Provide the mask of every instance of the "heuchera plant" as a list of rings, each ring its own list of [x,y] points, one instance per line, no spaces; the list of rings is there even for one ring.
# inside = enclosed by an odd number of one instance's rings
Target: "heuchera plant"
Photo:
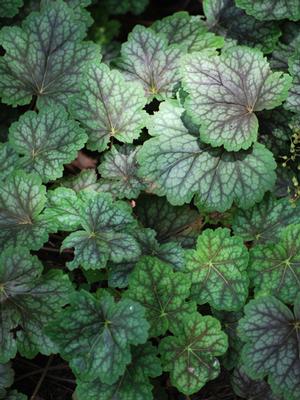
[[[300,400],[300,185],[300,0],[211,0],[178,2],[178,7],[149,20],[154,1],[139,0],[0,0],[0,95],[1,99],[0,160],[0,400],[50,399],[99,400],[235,399],[276,400]],[[146,24],[135,24],[126,41],[122,26],[128,15]]]

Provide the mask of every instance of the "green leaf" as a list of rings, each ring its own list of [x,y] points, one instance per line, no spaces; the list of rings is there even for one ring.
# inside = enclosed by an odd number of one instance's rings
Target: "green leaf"
[[[82,190],[91,190],[99,192],[100,190],[100,184],[97,180],[97,174],[95,170],[93,169],[82,169],[79,174],[65,178],[62,178],[59,183],[61,186],[69,188],[75,191],[76,192],[78,192]]]
[[[0,143],[0,179],[2,180],[9,176],[14,170],[18,162],[19,158],[17,154],[10,145],[9,143]]]
[[[116,382],[125,371],[126,367],[131,361],[130,345],[143,344],[147,341],[149,325],[144,317],[145,312],[142,306],[128,299],[123,299],[116,303],[111,295],[106,293],[98,298],[87,292],[82,290],[71,298],[71,306],[62,311],[57,319],[49,328],[49,334],[59,346],[61,355],[65,358],[76,375],[83,381],[90,381],[98,378],[104,383],[110,385]]]
[[[249,14],[253,16],[259,20],[276,20],[287,19],[291,20],[296,21],[300,19],[300,3],[296,0],[235,0],[237,6],[243,8]]]
[[[19,161],[18,166],[27,172],[34,172],[40,176],[43,182],[47,182],[61,177],[63,173],[64,165],[71,162],[77,157],[77,153],[84,145],[87,140],[87,136],[75,121],[69,119],[67,113],[62,106],[52,106],[43,108],[38,114],[32,111],[28,111],[21,116],[19,120],[11,125],[9,136],[10,143],[13,149],[22,156]]]
[[[117,198],[126,198],[130,199],[137,198],[142,190],[146,188],[145,183],[137,176],[138,166],[136,156],[140,146],[128,146],[130,145],[117,148],[113,146],[110,151],[105,153],[104,158],[98,169],[99,173],[101,174],[100,185],[100,190],[102,191],[109,192]]]
[[[195,123],[200,124],[200,138],[205,142],[215,147],[223,145],[227,151],[236,151],[249,148],[257,139],[258,129],[258,122],[255,112],[274,108],[282,103],[287,97],[288,91],[291,85],[291,77],[281,72],[271,72],[268,62],[258,50],[240,46],[236,46],[219,55],[212,55],[206,52],[190,54],[184,57],[182,71],[184,88],[190,95],[185,102],[185,106]]]
[[[26,357],[31,358],[39,352],[48,355],[58,350],[57,348],[44,331],[45,326],[54,318],[56,313],[67,303],[72,289],[68,276],[57,270],[52,270],[45,275],[42,275],[43,266],[36,256],[31,256],[29,252],[26,248],[18,247],[9,247],[0,255],[0,301],[1,305],[0,318],[0,362],[6,362],[16,355],[17,350]]]
[[[71,112],[74,117],[79,120],[89,136],[88,145],[88,149],[102,151],[106,149],[109,142],[114,138],[121,142],[130,143],[139,137],[141,130],[145,125],[147,117],[146,113],[143,108],[147,102],[140,85],[126,82],[120,72],[115,70],[111,71],[105,64],[95,63],[88,68],[86,72],[85,77],[82,81],[80,95],[74,96],[71,102]]]
[[[234,391],[236,395],[244,399],[265,400],[279,400],[279,397],[273,395],[269,385],[263,380],[252,380],[245,372],[244,367],[240,366],[235,368],[232,375],[231,380],[231,384]]]
[[[9,391],[9,392],[5,398],[5,400],[27,400],[27,396],[23,394],[18,392],[15,390],[11,391]]]
[[[245,45],[252,47],[256,47],[261,50],[266,54],[273,51],[281,34],[280,28],[271,22],[260,21],[248,15],[242,10],[235,6],[234,0],[204,0],[203,3],[204,14],[206,15],[208,27],[214,32],[234,40],[237,40],[238,44]]]
[[[255,292],[261,292],[275,296],[284,302],[289,303],[293,303],[300,290],[300,224],[295,225],[290,225],[281,231],[279,243],[275,244],[257,245],[251,249],[250,254],[249,275],[255,288]]]
[[[152,29],[137,25],[128,36],[128,41],[122,45],[121,54],[121,58],[118,65],[123,72],[127,80],[131,82],[139,82],[143,87],[146,95],[150,102],[154,97],[160,100],[173,96],[174,86],[180,82],[179,61],[182,51],[179,46],[173,45],[169,45],[166,38],[155,33]]]
[[[74,247],[74,251],[75,255],[73,261],[66,264],[70,270],[80,266],[85,269],[100,269],[105,267],[109,259],[114,262],[131,261],[140,255],[140,249],[138,244],[132,233],[136,226],[136,222],[132,215],[130,206],[124,202],[119,201],[113,202],[111,195],[107,193],[88,192],[93,194],[84,200],[83,209],[80,216],[80,223],[83,229],[70,234],[62,243],[61,250]]]
[[[195,313],[181,324],[174,331],[175,336],[169,336],[161,340],[159,347],[163,369],[170,372],[171,382],[179,391],[185,394],[192,394],[198,391],[209,381],[217,377],[220,371],[220,367],[219,362],[216,356],[221,356],[227,349],[227,337],[221,330],[220,322],[214,318],[209,316],[205,316]]]
[[[38,250],[48,239],[48,232],[55,232],[55,227],[45,221],[40,213],[44,208],[46,201],[46,188],[42,186],[40,178],[35,175],[22,172],[16,172],[7,178],[4,185],[0,186],[0,248],[11,245],[21,245],[33,250]]]
[[[88,397],[89,400],[109,400],[113,399],[118,400],[152,400],[152,386],[149,381],[149,377],[153,378],[161,375],[161,370],[160,361],[157,357],[157,349],[149,342],[143,345],[140,345],[132,349],[132,362],[127,366],[123,375],[113,385],[104,384],[98,379],[92,382],[81,382],[80,379],[77,386],[76,395],[78,400],[84,400]]]
[[[186,205],[177,207],[172,206],[164,197],[162,198],[156,196],[142,195],[137,202],[134,211],[140,221],[146,228],[150,228],[156,231],[157,235],[157,240],[161,243],[166,243],[171,241],[179,243],[183,247],[192,247],[194,245],[203,225],[203,217],[198,212]]]
[[[152,191],[161,196],[166,195],[169,202],[173,205],[180,205],[190,202],[194,195],[198,195],[198,203],[208,209],[222,212],[230,208],[233,202],[244,208],[249,208],[262,199],[265,192],[273,188],[276,179],[274,171],[276,164],[271,153],[262,145],[257,143],[250,149],[246,151],[234,152],[227,152],[221,148],[215,149],[199,141],[196,127],[191,126],[190,121],[186,120],[183,108],[171,102],[161,103],[160,111],[154,114],[149,130],[151,135],[157,136],[145,142],[137,157],[141,166],[140,171],[141,176],[151,185]]]
[[[78,81],[82,76],[83,70],[88,62],[97,59],[99,50],[94,44],[82,42],[86,28],[85,24],[76,20],[73,10],[61,1],[54,1],[42,8],[41,12],[33,12],[25,19],[21,27],[16,26],[4,27],[0,33],[0,42],[6,51],[0,62],[0,70],[2,77],[0,84],[0,94],[4,103],[14,105],[24,105],[30,103],[32,97],[37,98],[37,104],[39,108],[44,105],[61,103],[66,106],[68,98],[78,92]]]
[[[300,393],[300,370],[299,347],[299,340],[300,298],[298,297],[295,304],[294,314],[282,302],[271,296],[257,298],[249,302],[245,309],[245,317],[240,321],[239,328],[241,337],[246,343],[243,348],[242,355],[242,360],[245,371],[249,377],[256,380],[268,376],[268,381],[274,394],[277,395],[282,395],[285,400],[295,400],[299,399]]]
[[[169,44],[178,44],[186,52],[191,52],[200,51],[206,49],[213,49],[222,48],[224,42],[223,38],[207,31],[207,28],[200,16],[190,16],[186,11],[180,11],[155,22],[150,26],[156,33],[166,35]]]
[[[0,399],[5,399],[6,391],[6,389],[10,387],[13,383],[14,377],[14,372],[11,367],[11,365],[7,363],[8,364],[0,364]]]
[[[141,228],[135,230],[133,234],[141,249],[141,254],[145,256],[147,255],[155,257],[164,263],[166,263],[173,267],[173,269],[178,270],[184,269],[185,265],[184,251],[178,243],[174,242],[169,242],[161,244],[156,240],[156,232],[151,229],[145,229]],[[115,264],[110,264],[109,275],[109,286],[114,287],[126,287],[128,284],[128,279],[137,262],[138,262],[140,258],[139,256],[130,262],[123,262]]]
[[[288,198],[277,199],[269,194],[264,197],[263,201],[248,210],[238,209],[233,219],[232,226],[235,234],[240,236],[246,241],[255,241],[255,243],[259,243],[274,242],[278,241],[281,231],[290,224],[297,223],[300,217],[300,204],[293,205]]]
[[[44,219],[56,227],[57,230],[66,231],[71,231],[75,230],[79,228],[81,224],[81,214],[84,213],[84,204],[81,198],[72,190],[68,188],[60,187],[58,189],[52,190],[47,191],[47,202],[46,207],[43,214]]]
[[[229,229],[225,228],[219,228],[215,230],[207,229],[198,237],[196,250],[188,250],[186,253],[186,270],[192,283],[191,290],[191,294],[198,304],[204,304],[208,302],[211,306],[219,310],[236,311],[240,310],[243,306],[248,296],[248,284],[247,267],[249,258],[247,248],[244,246],[243,241],[240,237],[231,237]]]
[[[18,13],[19,9],[23,4],[23,0],[0,0],[0,14],[1,18],[4,18],[13,17]]]
[[[293,79],[292,84],[287,100],[285,104],[285,108],[290,111],[297,113],[299,112],[300,100],[300,51],[296,51],[296,53],[290,58],[288,62],[289,68],[289,72],[291,75]]]
[[[130,276],[129,283],[129,288],[125,294],[129,298],[143,305],[146,311],[146,317],[150,325],[150,329],[149,333],[150,337],[163,335],[170,329],[177,326],[185,319],[189,319],[190,316],[197,311],[195,303],[186,301],[189,296],[191,283],[189,278],[181,272],[174,272],[170,266],[153,257],[143,257],[136,265]]]

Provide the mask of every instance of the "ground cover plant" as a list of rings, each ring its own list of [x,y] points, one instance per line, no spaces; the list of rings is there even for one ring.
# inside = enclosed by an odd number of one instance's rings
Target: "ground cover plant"
[[[300,4],[298,0],[148,0],[0,0],[0,111],[0,400],[7,400],[185,400],[300,400],[300,62]]]

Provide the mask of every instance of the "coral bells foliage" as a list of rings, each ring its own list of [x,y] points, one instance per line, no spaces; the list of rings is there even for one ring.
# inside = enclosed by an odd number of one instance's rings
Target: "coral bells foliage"
[[[300,400],[300,181],[300,4],[298,0],[208,0],[187,2],[173,14],[150,10],[154,2],[135,0],[11,0],[0,0],[0,106],[2,118],[0,133],[0,399],[24,400],[40,393],[41,399],[111,400],[194,399],[231,398],[285,400]],[[146,23],[127,32],[126,17]],[[62,367],[67,375],[56,377],[52,369]],[[25,376],[32,376],[32,382],[24,383]]]

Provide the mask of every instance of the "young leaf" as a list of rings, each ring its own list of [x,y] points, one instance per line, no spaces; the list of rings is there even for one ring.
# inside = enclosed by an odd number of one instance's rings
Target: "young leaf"
[[[161,243],[166,243],[171,241],[179,243],[183,247],[193,247],[202,228],[203,224],[203,218],[198,212],[186,205],[178,207],[172,206],[165,198],[161,198],[156,196],[142,195],[137,202],[134,211],[141,223],[147,228],[151,228],[157,232],[157,240]]]
[[[118,64],[119,68],[124,72],[126,78],[130,81],[136,81],[142,84],[147,97],[151,100],[155,97],[160,100],[173,96],[173,92],[175,85],[179,83],[180,78],[179,67],[179,61],[182,51],[179,46],[173,45],[169,46],[166,38],[155,33],[152,29],[137,25],[128,36],[128,41],[122,45],[121,54],[121,58]]]
[[[104,383],[110,385],[116,382],[121,375],[125,373],[126,365],[131,362],[130,344],[137,345],[147,341],[149,325],[144,317],[145,312],[142,306],[128,299],[124,299],[116,303],[111,295],[106,293],[99,297],[82,290],[71,298],[71,306],[62,311],[56,320],[48,329],[49,334],[59,346],[61,355],[65,358],[76,375],[83,381],[90,381],[98,378]]]
[[[287,19],[291,20],[296,21],[300,19],[300,3],[296,0],[235,0],[238,7],[244,8],[246,12],[259,20],[276,20]]]
[[[300,203],[293,206],[291,202],[288,198],[277,199],[273,196],[268,194],[264,197],[263,201],[248,210],[238,209],[234,217],[232,225],[235,234],[241,237],[246,241],[255,241],[255,243],[259,243],[274,242],[278,241],[281,231],[290,224],[297,223],[300,219]]]
[[[200,304],[208,303],[217,310],[237,311],[242,308],[246,300],[248,293],[248,284],[247,267],[249,258],[247,248],[244,246],[243,241],[240,237],[230,237],[230,231],[226,228],[219,228],[214,231],[210,229],[206,229],[198,238],[196,250],[188,250],[186,253],[186,271],[192,283],[191,292],[192,297]]]
[[[16,26],[4,27],[0,33],[0,41],[6,52],[0,63],[0,69],[2,78],[0,84],[0,93],[3,102],[16,106],[30,103],[33,96],[37,98],[37,104],[39,108],[44,105],[61,103],[66,105],[69,96],[79,92],[77,82],[81,78],[83,70],[87,62],[97,59],[99,50],[94,44],[81,42],[85,34],[86,28],[85,24],[76,20],[73,10],[61,1],[54,1],[42,7],[41,12],[34,12],[25,19],[21,27]]]
[[[6,389],[10,387],[13,383],[14,377],[14,372],[12,369],[10,364],[8,363],[6,364],[0,364],[0,399],[5,399],[6,391]]]
[[[71,101],[71,112],[74,117],[79,120],[88,133],[89,139],[87,145],[89,149],[101,151],[105,150],[111,139],[115,138],[119,141],[127,143],[132,143],[134,139],[138,138],[142,128],[145,126],[147,115],[143,108],[146,104],[146,100],[142,88],[138,84],[126,82],[120,72],[115,70],[111,71],[105,64],[95,63],[87,69],[84,79],[81,84],[81,90],[79,95],[73,97]]]
[[[0,0],[0,17],[2,18],[6,18],[13,17],[18,13],[19,9],[23,4],[23,0]]]
[[[103,383],[98,379],[92,382],[83,382],[79,380],[76,391],[77,400],[84,400],[88,397],[89,400],[109,400],[113,399],[120,400],[152,400],[152,386],[149,381],[149,377],[154,378],[162,374],[159,358],[157,356],[157,349],[149,342],[145,344],[132,348],[132,358],[131,362],[126,368],[124,373],[114,384],[110,385]]]
[[[195,123],[200,124],[200,138],[214,147],[223,145],[227,151],[236,151],[249,148],[257,139],[258,127],[258,122],[255,112],[265,109],[272,109],[279,105],[286,99],[291,83],[291,77],[281,72],[271,72],[268,62],[258,50],[240,46],[236,46],[219,55],[212,55],[206,52],[186,55],[183,61],[182,75],[184,88],[190,95],[185,102],[185,106]]]
[[[9,143],[0,143],[0,179],[3,180],[7,177],[13,172],[16,167],[19,158],[17,153],[12,148]]]
[[[78,150],[82,148],[87,140],[87,136],[84,131],[80,128],[76,122],[69,119],[68,115],[62,106],[52,106],[50,107],[44,107],[37,115],[34,111],[29,111],[22,115],[19,120],[11,125],[9,136],[10,143],[13,149],[18,153],[22,155],[18,164],[18,166],[27,172],[34,172],[38,174],[45,183],[51,180],[54,180],[62,176],[64,165],[71,162],[76,158]]]
[[[222,48],[225,40],[221,37],[207,31],[207,28],[200,16],[190,16],[186,11],[180,11],[155,22],[150,26],[156,33],[165,35],[168,40],[168,44],[178,44],[184,51],[189,53],[206,49],[213,49]]]
[[[283,229],[281,233],[279,242],[275,244],[257,245],[251,249],[250,254],[249,275],[255,288],[255,292],[261,292],[273,295],[277,297],[284,302],[289,303],[293,303],[300,290],[300,224],[295,225],[291,225]]]
[[[162,364],[164,371],[170,371],[172,384],[181,392],[185,394],[192,394],[198,391],[204,386],[206,382],[217,377],[220,371],[220,367],[219,362],[216,356],[221,356],[227,349],[227,337],[221,330],[220,322],[214,318],[209,316],[205,316],[195,313],[178,326],[173,331],[176,336],[169,336],[161,340],[159,347],[159,351],[161,355]]]
[[[127,146],[123,146],[118,149],[112,146],[111,150],[104,155],[104,159],[98,168],[99,173],[102,175],[99,183],[101,191],[109,192],[117,198],[129,198],[127,199],[137,198],[142,190],[146,188],[145,183],[137,175],[138,167],[136,155],[141,146]]]
[[[153,191],[161,196],[166,195],[169,202],[173,205],[179,205],[190,202],[194,195],[198,195],[198,203],[208,209],[223,212],[230,208],[233,202],[244,208],[249,208],[262,199],[265,192],[273,188],[276,177],[274,171],[276,164],[271,153],[262,145],[257,143],[250,149],[246,151],[234,152],[226,152],[223,148],[215,149],[199,141],[195,126],[191,126],[190,121],[185,119],[184,109],[173,102],[164,102],[160,107],[160,111],[155,114],[149,127],[150,133],[156,137],[146,141],[138,154],[138,161],[141,166],[140,171],[141,176],[150,184]]]
[[[109,259],[114,262],[131,261],[140,255],[140,248],[132,233],[136,226],[136,222],[131,213],[131,207],[124,202],[119,201],[113,202],[111,194],[105,193],[98,193],[88,192],[94,194],[86,197],[80,217],[80,223],[83,229],[72,233],[63,241],[61,249],[74,247],[74,251],[75,255],[73,261],[67,263],[68,269],[73,269],[81,265],[84,269],[100,269],[105,267]]]
[[[0,318],[0,362],[6,362],[16,354],[17,350],[25,356],[31,358],[39,352],[47,355],[58,350],[57,348],[44,332],[45,325],[52,320],[57,312],[67,303],[72,287],[70,282],[68,276],[57,270],[52,270],[45,275],[41,275],[43,267],[39,260],[35,256],[31,256],[29,252],[26,248],[18,247],[9,247],[0,255],[0,301],[1,305]],[[17,329],[16,333],[13,332]]]
[[[44,208],[46,201],[46,188],[42,186],[40,178],[35,175],[22,172],[16,172],[7,178],[4,185],[0,186],[0,248],[11,245],[21,245],[33,250],[37,250],[48,240],[48,232],[55,231],[55,227],[45,221],[40,213]]]
[[[245,372],[253,379],[261,379],[266,376],[273,392],[276,395],[282,395],[285,400],[298,400],[300,395],[300,374],[299,343],[300,296],[296,300],[294,310],[294,314],[282,302],[271,296],[257,298],[249,302],[245,308],[245,317],[240,320],[239,329],[241,337],[246,343],[243,348],[242,355],[242,360]]]
[[[300,51],[296,51],[296,53],[289,59],[288,63],[289,67],[289,71],[291,75],[293,78],[292,86],[289,92],[289,93],[285,106],[286,109],[296,113],[299,112],[300,102],[300,77],[299,79],[300,73]]]
[[[261,50],[266,54],[273,51],[281,34],[280,28],[272,22],[259,21],[251,16],[247,15],[243,10],[235,6],[234,0],[203,0],[203,7],[204,13],[207,19],[206,21],[208,26],[212,31],[231,39],[237,40],[238,44],[245,45],[252,47],[256,47]]]
[[[234,369],[231,380],[231,384],[236,395],[244,399],[267,400],[280,400],[278,396],[273,395],[269,385],[263,380],[252,380],[245,372],[244,367],[240,366]]]
[[[191,282],[187,276],[180,272],[174,272],[170,266],[153,257],[143,257],[136,265],[130,276],[129,283],[129,288],[125,295],[144,306],[146,313],[146,317],[150,325],[150,329],[149,333],[150,337],[164,335],[167,330],[181,323],[183,319],[189,319],[192,314],[196,312],[196,303],[186,301],[189,295]]]

